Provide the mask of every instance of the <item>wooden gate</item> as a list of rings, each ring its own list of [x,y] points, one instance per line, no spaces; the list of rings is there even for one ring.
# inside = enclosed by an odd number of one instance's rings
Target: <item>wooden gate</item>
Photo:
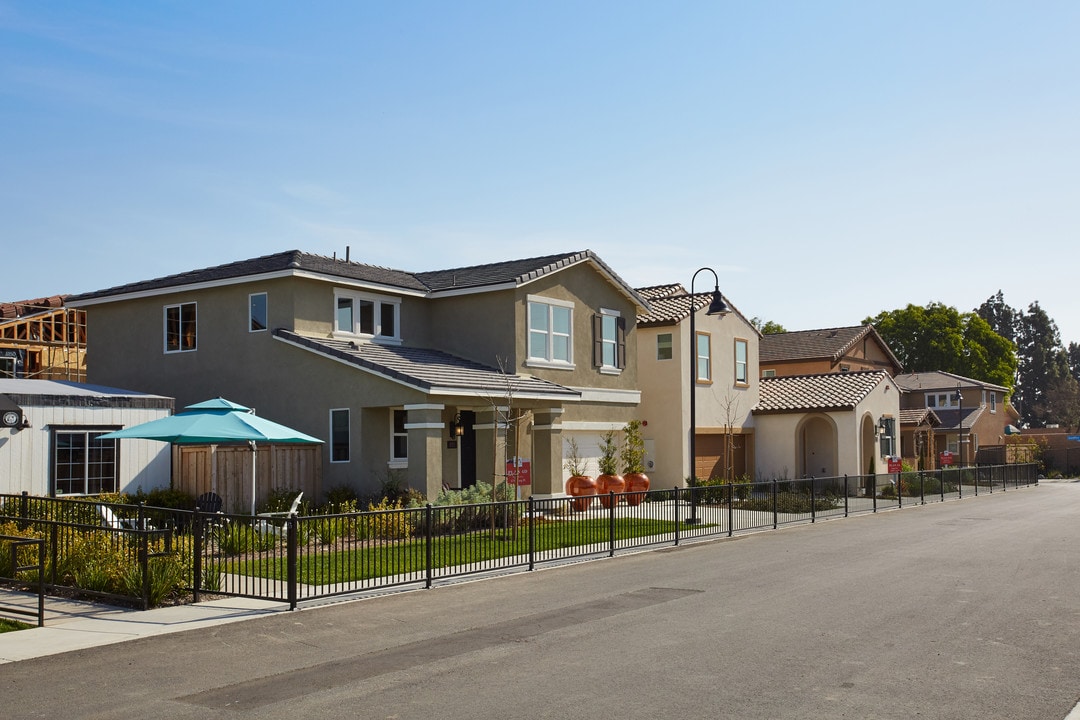
[[[252,470],[252,451],[248,446],[218,445],[173,445],[172,486],[194,496],[213,491],[223,498],[223,511],[239,513],[249,512],[251,507]],[[306,498],[318,503],[321,493],[321,471],[322,449],[320,445],[296,444],[277,444],[257,447],[256,506],[264,502],[273,491],[303,491]]]

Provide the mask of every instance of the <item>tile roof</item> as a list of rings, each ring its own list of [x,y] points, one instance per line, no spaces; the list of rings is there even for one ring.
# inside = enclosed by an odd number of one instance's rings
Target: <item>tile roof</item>
[[[941,425],[941,420],[933,409],[925,408],[919,408],[917,409],[901,409],[899,413],[899,417],[901,425],[914,425],[918,426],[925,425],[937,426]]]
[[[356,343],[346,340],[308,337],[288,330],[278,329],[273,332],[275,337],[308,350],[331,357],[431,394],[485,396],[506,396],[508,384],[515,397],[525,399],[542,398],[569,401],[580,399],[580,392],[538,378],[505,374],[494,368],[433,349],[384,345],[373,343]]]
[[[1002,386],[969,378],[952,373],[941,371],[930,371],[917,373],[899,374],[894,379],[900,388],[907,392],[912,392],[938,390],[955,390],[957,386],[984,389],[996,390],[1003,393],[1007,393],[1008,389]]]
[[[695,313],[709,305],[712,299],[712,291],[696,293],[691,297],[682,284],[675,283],[641,288],[636,288],[636,292],[648,301],[649,308],[644,312],[639,314],[636,319],[637,324],[644,327],[674,325],[689,317],[692,303]],[[753,325],[734,305],[729,298],[721,293],[724,300],[736,315],[753,329]]]
[[[606,264],[590,250],[450,269],[416,273],[291,250],[269,255],[137,282],[73,296],[71,301],[83,301],[206,283],[211,283],[253,276],[294,271],[304,271],[422,293],[478,288],[510,283],[519,285],[581,262],[591,262],[640,307],[647,308],[647,303]]]
[[[884,371],[862,371],[857,372],[761,378],[759,404],[753,410],[754,414],[764,414],[813,411],[852,410],[882,382],[889,382],[889,375]]]
[[[875,337],[898,368],[901,364],[871,324],[858,326],[810,330],[764,335],[759,345],[759,362],[763,363],[828,358],[835,363],[861,340],[869,335]]]
[[[955,431],[960,429],[961,413],[961,408],[937,408],[934,411],[941,421],[939,426],[935,428],[940,431]],[[965,432],[970,430],[974,423],[978,421],[986,409],[985,406],[977,405],[971,408],[963,407],[963,426]]]
[[[0,320],[14,319],[29,316],[63,307],[67,295],[56,295],[48,297],[12,302],[0,302]]]

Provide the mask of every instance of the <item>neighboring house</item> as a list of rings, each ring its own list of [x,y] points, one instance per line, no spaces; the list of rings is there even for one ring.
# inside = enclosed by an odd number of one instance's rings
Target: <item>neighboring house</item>
[[[744,315],[732,307],[730,314],[710,316],[705,313],[713,293],[696,293],[691,297],[681,284],[638,288],[638,293],[648,301],[651,309],[638,315],[637,366],[642,398],[638,411],[647,450],[647,471],[653,488],[668,488],[683,485],[691,473],[688,440],[690,431],[689,396],[691,389],[690,357],[695,356],[693,388],[696,395],[695,477],[701,478],[754,476],[755,434],[752,411],[758,402],[758,345],[761,335]],[[695,341],[690,340],[689,313],[695,312]]]
[[[831,477],[886,472],[886,457],[896,455],[897,425],[900,390],[887,371],[877,370],[784,377],[763,377],[760,384],[760,401],[754,412],[757,442],[757,475],[762,478]]]
[[[65,296],[52,296],[45,298],[9,303],[0,303],[0,378],[18,378],[86,382],[85,354],[86,342],[85,312],[65,306]]]
[[[1018,414],[1007,402],[1008,388],[941,371],[897,375],[895,380],[904,392],[901,402],[902,409],[911,411],[932,410],[939,422],[932,427],[929,440],[921,442],[917,426],[905,424],[902,428],[902,455],[917,461],[921,457],[925,469],[938,467],[941,451],[949,451],[960,464],[975,464],[994,449],[1004,447],[1006,436],[1012,434],[1018,421]]]
[[[443,487],[461,487],[503,476],[502,451],[531,460],[532,495],[545,496],[563,492],[563,446],[567,435],[589,443],[603,431],[622,428],[635,414],[639,400],[635,319],[648,305],[591,250],[432,272],[406,272],[293,250],[71,297],[70,305],[87,309],[90,347],[89,379],[174,395],[180,407],[218,395],[257,409],[259,414],[325,440],[321,487],[351,486],[359,492],[375,493],[386,480],[403,476],[410,486],[433,498]],[[507,422],[512,416],[519,431],[507,440]]]
[[[761,341],[759,363],[762,377],[777,377],[829,373],[883,370],[895,377],[902,369],[902,365],[872,325],[801,331],[764,335]]]
[[[171,470],[170,447],[167,443],[145,440],[125,440],[121,451],[118,441],[97,439],[101,434],[170,415],[174,404],[171,398],[106,387],[59,381],[16,379],[0,379],[0,494],[15,494],[25,491],[33,495],[75,495],[145,491],[169,487]]]

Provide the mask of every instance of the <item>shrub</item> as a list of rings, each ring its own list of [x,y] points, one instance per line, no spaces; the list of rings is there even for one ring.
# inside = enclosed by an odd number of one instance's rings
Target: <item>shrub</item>
[[[331,512],[336,513],[355,512],[357,507],[358,497],[355,491],[351,486],[345,485],[339,485],[329,489],[326,493],[326,508]]]
[[[259,552],[269,550],[277,544],[278,540],[276,529],[268,526],[264,529],[257,528],[244,522],[233,522],[218,530],[216,534],[219,552],[226,555],[236,555],[254,551]]]
[[[11,549],[12,541],[2,540],[0,544],[0,577],[15,578],[14,568],[12,566],[12,556]],[[0,523],[0,535],[14,536],[25,538],[34,538],[39,537],[38,533],[30,528],[20,528],[16,522]],[[38,559],[37,548],[33,546],[22,546],[18,552],[17,562],[19,566],[35,565]],[[36,580],[36,572],[21,573],[18,579],[31,580]]]
[[[621,458],[623,462],[623,473],[644,473],[645,445],[641,431],[642,425],[640,420],[631,420],[624,428],[624,440],[621,451]]]
[[[617,459],[619,452],[618,442],[617,437],[614,431],[608,431],[602,435],[599,447],[601,455],[598,461],[599,471],[601,475],[614,475],[618,473],[618,468]]]
[[[402,505],[400,501],[390,501],[385,498],[377,504],[369,503],[368,511],[370,515],[365,516],[363,525],[357,530],[362,539],[380,539],[393,540],[404,539],[412,536],[415,529],[415,513],[402,510]]]
[[[507,484],[499,484],[495,490],[496,501],[509,503],[492,508],[492,485],[480,482],[473,486],[459,490],[444,489],[431,504],[439,509],[434,511],[433,532],[437,534],[445,534],[487,528],[491,526],[493,510],[495,514],[495,526],[500,527],[510,527],[518,523],[520,516],[520,505],[507,502],[515,499],[515,489]],[[414,503],[411,507],[419,507],[420,503]]]

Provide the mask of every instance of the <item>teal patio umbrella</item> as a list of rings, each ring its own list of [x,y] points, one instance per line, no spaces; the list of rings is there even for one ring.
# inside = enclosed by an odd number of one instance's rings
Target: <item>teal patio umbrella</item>
[[[255,515],[256,469],[257,443],[322,443],[323,441],[256,415],[248,408],[220,397],[188,406],[180,413],[102,435],[100,439],[120,439],[129,438],[157,440],[177,444],[223,444],[248,443],[252,451],[252,490],[251,513]]]

